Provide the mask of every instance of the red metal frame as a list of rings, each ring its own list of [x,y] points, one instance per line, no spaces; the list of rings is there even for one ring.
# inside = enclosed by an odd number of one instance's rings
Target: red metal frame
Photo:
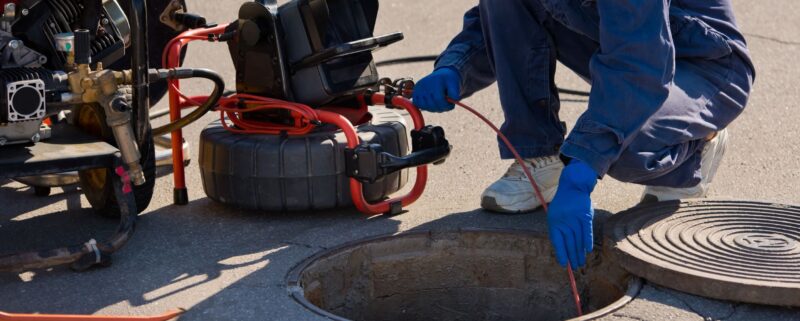
[[[398,203],[403,207],[409,206],[417,200],[422,194],[426,186],[427,178],[427,165],[417,167],[415,183],[411,191],[406,195],[376,203],[370,203],[363,197],[363,184],[354,178],[350,178],[350,189],[351,197],[357,209],[363,213],[370,215],[383,214],[391,211],[393,204]],[[318,110],[319,119],[323,122],[335,125],[342,129],[347,139],[348,148],[355,148],[359,145],[360,140],[354,127],[350,121],[343,116],[339,114],[322,110]],[[393,96],[391,102],[392,105],[406,110],[410,114],[416,130],[420,130],[426,125],[419,109],[408,100],[400,96]],[[384,105],[386,97],[382,94],[376,93],[371,96],[371,105]]]
[[[390,212],[394,206],[406,207],[416,201],[422,194],[425,188],[427,180],[427,165],[417,167],[416,179],[412,190],[406,195],[375,203],[369,203],[363,196],[363,184],[351,177],[350,181],[351,197],[357,209],[366,214],[372,215]],[[365,104],[361,109],[355,109],[346,113],[340,108],[331,107],[314,110],[321,122],[335,125],[343,131],[347,139],[348,148],[356,148],[360,141],[352,122],[362,120],[366,105],[385,105],[386,96],[376,92],[370,96],[371,102],[364,102],[365,95],[358,98]],[[180,66],[180,56],[183,49],[189,42],[199,40],[208,40],[210,35],[223,33],[228,25],[222,25],[211,28],[188,30],[171,41],[165,49],[162,59],[164,68],[175,68]],[[207,97],[185,97],[180,93],[179,79],[168,80],[170,121],[175,121],[181,118],[181,109],[193,106]],[[175,190],[186,189],[185,176],[183,164],[184,158],[182,144],[183,138],[181,129],[171,133],[172,142],[174,186]],[[411,116],[416,130],[422,129],[425,125],[421,112],[407,99],[400,96],[394,96],[391,100],[392,105],[406,110]]]
[[[166,47],[162,59],[162,65],[165,68],[175,68],[180,67],[181,60],[180,59],[183,48],[190,42],[200,40],[208,41],[210,34],[219,34],[224,32],[227,24],[209,28],[188,30],[172,40]],[[185,190],[186,188],[184,167],[183,166],[184,159],[182,143],[183,139],[182,130],[177,130],[171,133],[171,144],[173,159],[173,174],[174,188]],[[183,100],[179,91],[180,87],[178,79],[169,79],[168,83],[169,101],[170,121],[177,121],[182,117],[181,112],[182,106],[187,106],[187,101]]]

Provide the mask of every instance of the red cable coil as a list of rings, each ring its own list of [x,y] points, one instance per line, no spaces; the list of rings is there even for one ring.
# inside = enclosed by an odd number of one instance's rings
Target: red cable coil
[[[275,99],[246,94],[237,94],[220,100],[220,104],[217,110],[220,111],[220,119],[223,127],[228,130],[235,133],[258,134],[267,134],[271,135],[286,134],[290,136],[300,136],[310,133],[320,121],[317,111],[307,105]],[[248,120],[243,117],[243,113],[270,110],[276,109],[283,109],[289,111],[294,124],[289,125],[260,121]],[[228,126],[228,120],[237,127]]]

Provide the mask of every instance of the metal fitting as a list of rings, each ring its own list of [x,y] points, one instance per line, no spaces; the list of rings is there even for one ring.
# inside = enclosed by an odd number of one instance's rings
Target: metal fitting
[[[11,2],[8,2],[4,7],[3,16],[9,18],[13,18],[15,15],[16,11],[16,7],[15,3]]]
[[[59,33],[54,36],[55,44],[58,51],[62,52],[69,53],[73,52],[74,48],[74,34],[70,32],[66,33]]]

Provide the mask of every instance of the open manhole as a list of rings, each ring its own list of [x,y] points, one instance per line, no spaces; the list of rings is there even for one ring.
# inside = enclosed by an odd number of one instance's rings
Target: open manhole
[[[319,314],[337,320],[561,320],[575,317],[576,313],[566,272],[554,260],[547,236],[523,231],[461,230],[446,232],[414,232],[359,241],[316,255],[298,266],[288,275],[288,284],[292,296],[306,307]],[[575,273],[586,315],[578,320],[590,318],[609,313],[625,304],[638,293],[640,286],[639,279],[631,276],[614,264],[605,262],[598,250],[588,260],[588,268]]]

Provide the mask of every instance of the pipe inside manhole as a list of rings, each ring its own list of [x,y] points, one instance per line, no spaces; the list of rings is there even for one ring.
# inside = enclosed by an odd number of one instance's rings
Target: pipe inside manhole
[[[566,273],[554,260],[547,236],[521,231],[474,230],[443,232],[413,232],[355,242],[316,255],[298,266],[288,275],[288,285],[293,297],[309,309],[333,319],[348,320],[562,320],[577,317]],[[577,320],[588,319],[609,313],[625,304],[638,293],[641,283],[614,263],[605,261],[599,249],[588,258],[587,268],[575,273],[586,316]]]

